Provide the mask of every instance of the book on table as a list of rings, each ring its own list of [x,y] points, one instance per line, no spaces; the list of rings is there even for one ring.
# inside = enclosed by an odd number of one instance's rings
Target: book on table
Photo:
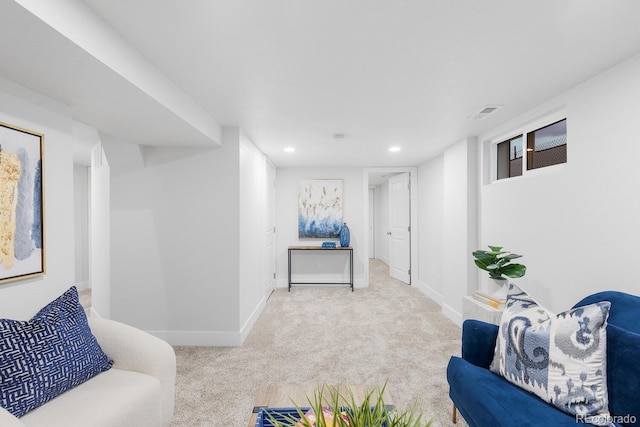
[[[497,309],[503,309],[505,305],[505,299],[495,297],[491,295],[481,291],[475,291],[473,295],[474,299],[490,306]]]
[[[502,303],[506,302],[506,296],[497,296],[481,290],[476,290],[474,293],[481,296],[498,302],[502,302]]]

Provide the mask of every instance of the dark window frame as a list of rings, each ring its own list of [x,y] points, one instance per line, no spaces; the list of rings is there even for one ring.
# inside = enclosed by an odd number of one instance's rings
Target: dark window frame
[[[552,166],[559,164],[567,163],[567,145],[566,118],[565,118],[528,132],[527,133],[527,170],[532,170]],[[536,150],[536,133],[542,130],[547,129],[564,122],[564,144],[556,144],[548,148]],[[542,158],[544,154],[547,158]]]
[[[491,144],[494,146],[491,162],[493,181],[503,181],[514,177],[521,176],[554,166],[559,166],[568,162],[567,149],[567,124],[568,120],[567,115],[558,112],[515,129],[511,135],[507,137],[495,138]],[[563,143],[552,142],[549,148],[536,150],[535,144],[537,132],[557,125],[564,122],[564,132],[559,133],[558,137],[562,139]],[[512,155],[510,143],[522,137],[521,143],[522,151],[520,156]],[[541,139],[540,133],[537,140]]]
[[[497,180],[504,179],[522,175],[523,171],[522,165],[523,159],[523,149],[524,135],[520,134],[497,143]],[[519,152],[515,143],[519,141]]]

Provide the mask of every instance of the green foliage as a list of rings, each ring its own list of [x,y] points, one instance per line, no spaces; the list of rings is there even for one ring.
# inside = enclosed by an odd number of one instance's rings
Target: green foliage
[[[432,420],[422,422],[423,414],[417,410],[416,404],[408,411],[400,411],[388,408],[384,401],[383,396],[386,385],[386,381],[383,387],[367,392],[362,403],[358,404],[351,389],[347,388],[346,393],[342,393],[338,388],[323,385],[315,390],[313,398],[307,397],[310,405],[317,417],[315,425],[304,417],[305,413],[294,401],[298,416],[287,416],[285,421],[278,421],[267,411],[267,416],[274,427],[326,427],[330,426],[339,427],[431,427]],[[333,423],[325,418],[323,408],[328,408],[333,418]]]
[[[475,250],[472,254],[475,258],[475,264],[481,269],[488,272],[492,279],[502,279],[506,276],[512,278],[516,278],[524,276],[526,269],[524,265],[516,263],[511,263],[511,260],[522,257],[520,255],[504,251],[502,247],[494,246],[489,246],[490,251],[482,250]]]

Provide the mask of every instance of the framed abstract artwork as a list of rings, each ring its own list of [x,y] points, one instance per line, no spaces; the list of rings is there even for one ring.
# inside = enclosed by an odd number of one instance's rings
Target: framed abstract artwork
[[[44,135],[0,122],[0,283],[23,279],[45,274],[45,249],[43,183],[43,149]]]
[[[299,238],[337,238],[343,221],[343,207],[342,180],[338,179],[329,179],[327,180],[304,180],[299,182],[298,205],[298,234]]]

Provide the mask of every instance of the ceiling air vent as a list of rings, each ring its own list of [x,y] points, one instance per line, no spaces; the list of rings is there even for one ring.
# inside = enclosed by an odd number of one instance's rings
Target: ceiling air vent
[[[488,116],[492,114],[503,107],[504,106],[498,105],[487,105],[489,106],[485,106],[477,112],[470,117],[470,118],[474,118],[476,120],[482,120]]]

